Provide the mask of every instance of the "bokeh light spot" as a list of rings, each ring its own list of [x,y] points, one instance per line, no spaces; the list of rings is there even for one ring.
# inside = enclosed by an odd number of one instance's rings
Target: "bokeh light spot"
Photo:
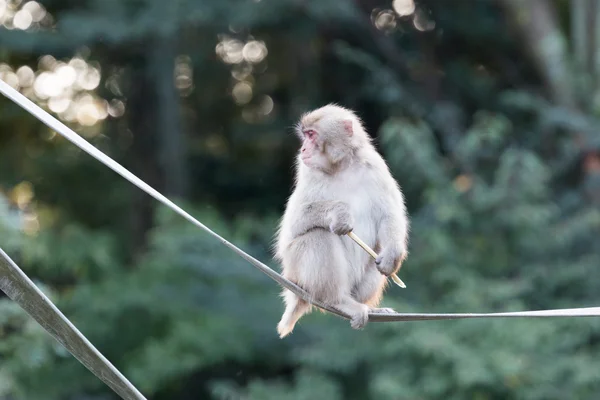
[[[237,82],[233,88],[232,93],[235,102],[240,105],[246,104],[252,99],[253,93],[252,87],[249,83],[245,82]]]
[[[56,113],[62,113],[66,111],[69,107],[71,105],[71,101],[72,100],[67,97],[52,97],[48,102],[48,108],[52,111]]]
[[[40,22],[45,17],[47,13],[43,6],[41,6],[38,2],[34,1],[30,1],[23,6],[22,10],[24,10],[28,11],[31,15],[34,22]]]
[[[380,30],[387,32],[393,31],[396,27],[397,23],[395,14],[390,10],[384,10],[379,12],[375,18],[375,26]]]
[[[225,39],[216,45],[216,52],[219,57],[226,63],[231,64],[237,64],[243,60],[243,48],[244,46],[242,42],[236,39]]]
[[[109,103],[107,113],[113,117],[119,117],[123,115],[125,111],[125,105],[123,101],[116,99],[114,99]]]
[[[19,85],[22,87],[29,87],[33,85],[35,77],[35,74],[33,70],[28,66],[22,66],[16,71],[19,81]]]
[[[244,59],[251,63],[258,63],[266,57],[268,52],[265,44],[261,41],[252,40],[245,44],[242,51]]]
[[[271,97],[267,95],[266,95],[262,97],[259,108],[260,112],[264,115],[268,115],[272,112],[274,107],[274,103]]]
[[[15,28],[19,29],[24,30],[28,29],[31,25],[33,21],[33,18],[30,12],[26,10],[22,9],[15,14],[13,18],[13,24]]]
[[[436,24],[433,20],[429,18],[429,17],[425,11],[419,8],[414,14],[413,19],[413,23],[416,29],[420,31],[430,31],[434,29]]]
[[[392,6],[395,12],[400,16],[407,16],[413,14],[415,10],[415,5],[413,0],[394,0],[392,4]]]

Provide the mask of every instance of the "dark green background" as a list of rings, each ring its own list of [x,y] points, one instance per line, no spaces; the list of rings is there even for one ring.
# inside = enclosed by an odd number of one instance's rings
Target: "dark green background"
[[[0,28],[0,61],[14,70],[26,64],[37,72],[40,57],[48,54],[63,62],[82,56],[102,73],[99,87],[89,92],[101,99],[125,103],[125,113],[86,127],[70,121],[69,126],[235,244],[277,269],[270,250],[279,217],[291,190],[293,156],[299,144],[291,129],[301,113],[332,101],[357,110],[405,192],[412,223],[409,259],[399,274],[409,288],[390,287],[383,304],[405,312],[490,312],[600,305],[600,188],[598,58],[600,7],[596,1],[417,1],[416,15],[395,16],[391,1],[357,0],[48,0],[40,2],[52,17],[27,30]],[[511,319],[372,324],[359,333],[342,319],[316,312],[304,318],[290,337],[280,341],[274,329],[283,309],[277,285],[217,242],[78,149],[5,98],[0,98],[0,245],[41,287],[76,325],[150,399],[412,399],[596,399],[600,393],[600,319]],[[0,299],[0,400],[102,400],[116,397],[5,296]],[[262,40],[269,54],[257,64],[223,62],[217,46],[224,36],[241,41]],[[235,102],[237,78],[252,86],[252,96],[245,105]],[[193,79],[193,87],[178,82],[183,71]],[[28,2],[10,1],[13,12]]]

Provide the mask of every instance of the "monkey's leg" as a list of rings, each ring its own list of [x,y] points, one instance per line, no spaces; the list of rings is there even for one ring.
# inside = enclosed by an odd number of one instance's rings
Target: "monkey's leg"
[[[394,313],[395,311],[390,308],[377,308],[383,296],[383,292],[387,284],[387,279],[375,267],[372,262],[370,262],[365,273],[362,280],[353,289],[354,297],[357,301],[368,305],[370,309],[370,312],[377,313]]]
[[[350,296],[345,296],[334,306],[339,310],[349,315],[351,319],[350,324],[353,329],[361,329],[367,324],[368,320],[369,307],[365,304],[363,304],[357,301]]]
[[[284,292],[284,299],[286,306],[283,316],[277,326],[277,330],[279,334],[280,338],[282,338],[288,335],[292,332],[297,321],[306,313],[311,309],[311,305],[287,289]]]

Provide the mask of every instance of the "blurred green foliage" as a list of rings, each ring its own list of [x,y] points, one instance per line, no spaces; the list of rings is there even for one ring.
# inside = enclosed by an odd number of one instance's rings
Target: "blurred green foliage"
[[[297,144],[289,129],[302,111],[334,101],[357,110],[404,190],[412,220],[410,255],[400,274],[408,289],[389,288],[384,304],[406,312],[477,312],[593,306],[600,304],[600,163],[595,83],[581,90],[583,74],[573,66],[568,77],[546,70],[552,67],[505,10],[510,1],[418,1],[414,15],[395,16],[392,1],[162,1],[48,0],[41,3],[52,19],[29,31],[0,28],[1,60],[15,70],[25,64],[37,72],[39,57],[48,54],[66,62],[77,54],[102,71],[100,85],[90,92],[112,104],[123,104],[125,112],[91,124],[68,121],[75,130],[148,182],[173,197],[207,226],[273,267],[270,245],[292,183],[292,163]],[[595,399],[600,393],[600,319],[511,319],[371,324],[363,332],[352,331],[346,321],[318,312],[304,318],[290,338],[279,340],[274,329],[283,309],[276,284],[203,232],[165,208],[49,130],[4,97],[0,101],[0,245],[78,327],[149,399],[559,399]],[[111,399],[115,396],[11,301],[0,297],[0,400]],[[566,1],[547,1],[556,18],[549,25],[561,39],[569,35],[569,15],[579,15]],[[576,106],[554,95],[571,87]],[[11,1],[13,11],[26,3]],[[255,47],[241,48],[253,39]]]

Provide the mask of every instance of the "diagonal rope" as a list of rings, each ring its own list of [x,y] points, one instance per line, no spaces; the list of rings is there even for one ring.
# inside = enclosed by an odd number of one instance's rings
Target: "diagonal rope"
[[[347,318],[349,317],[343,313],[315,300],[311,300],[310,295],[298,286],[291,282],[263,263],[248,254],[213,231],[163,195],[115,161],[92,145],[72,130],[35,104],[3,81],[0,79],[0,92],[23,108],[49,127],[60,134],[81,149],[135,185],[176,212],[195,225],[219,240],[226,246],[284,287],[290,290],[315,305],[340,316]]]
[[[146,400],[144,396],[110,363],[37,287],[0,247],[0,289],[30,315],[51,335],[68,350],[71,354],[122,398],[126,400]]]
[[[60,134],[81,149],[144,191],[220,241],[226,246],[282,286],[312,304],[349,320],[349,316],[335,308],[318,301],[301,288],[285,278],[265,264],[245,252],[216,233],[125,168],[92,145],[68,127],[4,82],[0,79],[0,92],[26,110],[46,125]],[[494,313],[431,313],[369,313],[369,321],[376,322],[432,320],[503,317],[579,317],[600,316],[600,307],[552,310]]]

